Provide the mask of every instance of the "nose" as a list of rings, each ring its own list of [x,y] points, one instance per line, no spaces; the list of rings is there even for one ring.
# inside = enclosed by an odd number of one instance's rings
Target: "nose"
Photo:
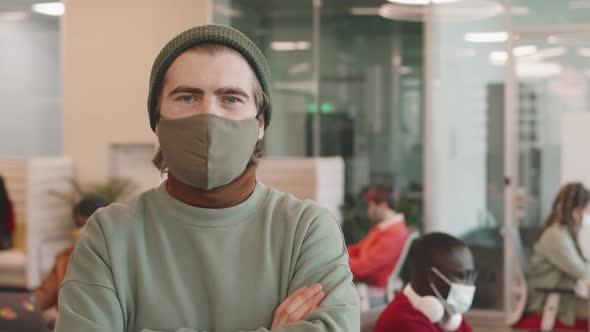
[[[201,104],[200,105],[198,112],[200,114],[209,114],[218,116],[222,116],[222,110],[218,102],[216,97],[211,95],[205,95]]]

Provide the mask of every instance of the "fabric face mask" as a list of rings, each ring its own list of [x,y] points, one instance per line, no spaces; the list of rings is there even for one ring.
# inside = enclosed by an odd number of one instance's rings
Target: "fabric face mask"
[[[590,226],[590,213],[584,213],[583,216],[581,224],[581,227],[584,228]]]
[[[369,219],[375,223],[377,223],[381,222],[384,218],[385,213],[378,208],[375,208],[369,212]]]
[[[442,280],[450,286],[450,289],[447,298],[443,298],[441,294],[433,283],[431,281],[430,286],[437,297],[445,306],[451,315],[456,314],[462,314],[468,311],[471,307],[475,292],[476,287],[473,285],[467,285],[452,282],[437,269],[432,266],[432,271],[438,275]]]
[[[170,172],[183,183],[202,190],[208,190],[229,184],[243,173],[251,157],[258,139],[258,120],[254,118],[239,120],[228,119],[209,114],[200,114],[178,119],[171,119],[161,118],[158,127],[158,137],[164,159]]]

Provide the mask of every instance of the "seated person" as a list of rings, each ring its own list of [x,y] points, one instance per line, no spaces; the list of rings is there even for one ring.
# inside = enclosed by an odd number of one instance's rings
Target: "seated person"
[[[580,183],[572,183],[564,186],[560,191],[555,199],[550,213],[534,246],[534,251],[531,259],[527,278],[529,287],[528,292],[527,313],[542,314],[548,293],[538,291],[539,288],[562,288],[574,290],[578,281],[587,283],[590,278],[590,266],[582,254],[577,239],[577,234],[583,226],[590,224],[590,191]],[[558,308],[558,319],[565,325],[574,325],[576,317],[587,318],[587,305],[575,296],[561,296]]]
[[[381,185],[371,188],[365,197],[368,204],[368,216],[376,225],[372,228],[367,236],[357,244],[348,246],[350,267],[355,280],[365,282],[369,285],[369,294],[371,306],[386,303],[386,289],[388,278],[396,264],[402,252],[408,234],[403,215],[394,211],[396,200],[395,194],[391,187]]]
[[[441,233],[430,233],[419,239],[415,246],[410,283],[404,288],[403,292],[398,293],[379,318],[373,332],[407,331],[418,332],[471,332],[471,329],[462,316],[471,306],[475,290],[474,282],[476,276],[472,254],[465,244],[452,236]]]
[[[13,205],[8,196],[8,194],[4,183],[4,179],[0,175],[0,250],[9,249],[12,247],[12,235],[14,230],[15,224],[15,217]]]
[[[54,265],[52,269],[44,278],[39,288],[35,289],[32,293],[36,298],[39,304],[41,310],[45,312],[45,316],[49,321],[54,320],[57,312],[58,294],[60,286],[63,281],[70,258],[74,249],[74,245],[65,249],[56,256]],[[98,209],[109,205],[101,198],[94,195],[88,195],[75,205],[73,212],[73,217],[76,227],[74,231],[74,239],[77,240],[81,230],[91,215]]]

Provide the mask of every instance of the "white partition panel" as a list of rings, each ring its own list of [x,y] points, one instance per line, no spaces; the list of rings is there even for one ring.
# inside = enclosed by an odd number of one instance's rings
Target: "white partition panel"
[[[265,158],[261,160],[257,172],[258,178],[264,183],[281,191],[289,193],[300,199],[309,199],[314,200],[322,206],[326,208],[340,221],[340,207],[343,203],[344,199],[344,161],[340,158],[336,157],[334,158]]]
[[[71,231],[73,227],[71,220],[71,208],[68,203],[50,194],[52,190],[68,195],[72,191],[70,180],[73,176],[72,162],[64,158],[32,158],[34,159],[0,160],[0,173],[5,179],[10,197],[16,209],[17,223],[25,223],[25,245],[24,252],[18,249],[0,251],[0,286],[26,287],[32,289],[38,286],[44,274],[52,267],[56,254],[65,247],[72,243]]]
[[[561,165],[562,175],[561,173],[562,184],[574,181],[582,181],[590,189],[590,154],[588,150],[588,143],[590,140],[590,112],[569,112],[562,115],[562,142]]]

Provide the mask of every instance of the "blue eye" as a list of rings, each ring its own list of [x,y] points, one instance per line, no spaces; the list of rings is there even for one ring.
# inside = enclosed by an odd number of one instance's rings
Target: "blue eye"
[[[233,104],[234,103],[236,103],[240,101],[237,98],[233,97],[228,97],[227,96],[226,101]]]
[[[195,98],[194,97],[189,95],[190,96],[184,96],[182,97],[182,101],[186,103],[190,103],[195,101]]]

